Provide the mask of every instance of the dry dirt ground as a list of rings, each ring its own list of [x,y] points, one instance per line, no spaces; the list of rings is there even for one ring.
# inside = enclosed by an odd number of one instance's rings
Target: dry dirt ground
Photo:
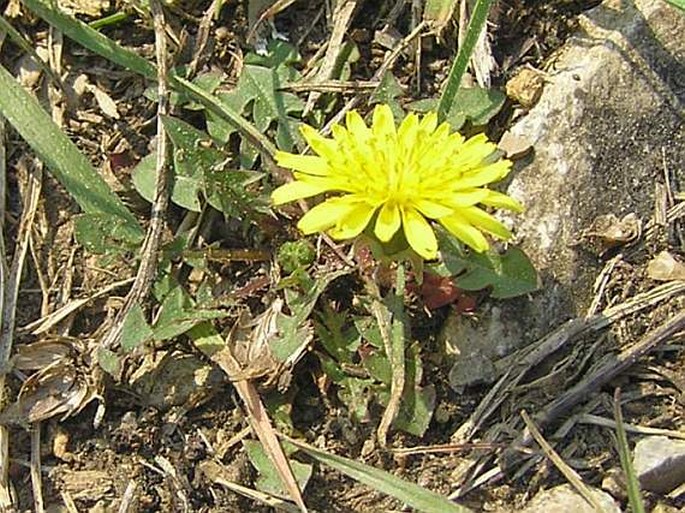
[[[234,388],[214,369],[199,388],[188,377],[205,363],[189,342],[181,337],[154,350],[186,363],[172,386],[164,377],[164,363],[145,363],[156,369],[152,379],[142,380],[135,386],[107,378],[101,391],[106,409],[100,426],[93,426],[98,400],[62,422],[60,415],[40,423],[40,446],[44,501],[50,511],[117,511],[128,488],[133,497],[129,511],[259,512],[272,510],[223,487],[206,470],[208,460],[222,463],[226,479],[250,487],[257,476],[241,445],[247,423]],[[450,387],[437,336],[450,305],[426,315],[420,304],[411,305],[415,334],[427,359],[424,380],[436,385],[436,414],[423,438],[392,432],[388,451],[371,444],[382,409],[371,408],[367,423],[356,423],[332,389],[321,385],[322,371],[316,357],[308,354],[298,365],[287,397],[265,397],[284,403],[291,420],[291,433],[327,450],[380,467],[447,496],[470,479],[462,472],[468,455],[500,457],[520,434],[504,421],[524,408],[531,412],[574,383],[576,371],[602,355],[633,342],[677,308],[676,304],[626,318],[597,345],[597,335],[589,335],[556,360],[544,363],[502,407],[500,436],[477,447],[453,447],[447,452],[397,455],[393,449],[446,444],[488,392],[488,387],[471,387],[458,394]],[[29,255],[17,306],[17,348],[40,340],[48,344],[71,344],[72,367],[93,365],[79,357],[78,344],[94,340],[120,307],[127,284],[102,295],[40,337],[24,328],[72,299],[87,297],[135,273],[136,260],[93,256],[74,243],[72,218],[79,211],[58,183],[46,172]],[[61,66],[72,83],[81,74],[115,101],[120,119],[104,116],[94,94],[83,93],[62,115],[64,130],[93,161],[140,219],[149,219],[149,206],[130,187],[130,169],[149,152],[155,133],[155,103],[146,97],[146,82],[65,39]],[[524,65],[542,68],[574,29],[576,16],[598,2],[513,0],[499,2],[492,14],[490,32],[494,56],[500,67],[493,73],[493,87],[501,88]],[[583,411],[612,418],[611,394],[617,385],[630,400],[623,406],[626,422],[649,427],[682,428],[685,354],[675,342],[639,362],[604,389],[593,392],[593,405]],[[280,226],[269,218],[247,228],[216,215],[204,239],[226,249],[250,249],[252,257],[211,261],[210,269],[224,290],[238,290],[232,300],[258,309],[263,291],[254,280],[265,274],[264,254],[270,255],[279,241],[298,237],[291,226]],[[539,458],[526,468],[515,450],[505,476],[496,483],[476,484],[459,502],[476,510],[519,510],[537,491],[566,481],[554,467]],[[238,76],[248,47],[248,14],[244,2],[227,1],[211,24],[208,41],[197,64],[199,71],[218,68],[229,78],[222,86],[230,89]],[[324,466],[317,466],[304,495],[309,508],[319,512],[377,512],[402,510],[403,505]],[[619,466],[611,431],[591,423],[576,423],[556,449],[588,484],[598,486]],[[454,27],[449,26],[441,43],[430,37],[424,41],[420,73],[416,73],[412,55],[401,56],[392,70],[404,88],[402,101],[437,95],[454,55]],[[369,80],[381,63],[385,52],[373,38],[395,1],[365,1],[353,19],[348,36],[358,45],[359,59],[351,65],[350,80]],[[320,15],[324,1],[296,2],[275,18],[276,28],[299,46],[302,70],[331,35]],[[35,165],[19,136],[8,131],[8,202],[4,236],[11,255],[14,250],[28,167]],[[211,6],[205,0],[170,4],[165,12],[175,63],[192,63],[200,21]],[[10,477],[22,511],[34,509],[29,469],[32,435],[27,427],[11,427]],[[129,8],[131,17],[102,30],[110,37],[152,60],[154,34],[149,20],[126,6],[112,3],[105,13]],[[609,282],[607,296],[619,300],[647,287],[634,277],[630,262]],[[47,25],[26,12],[11,21],[39,49],[48,43]],[[16,71],[23,65],[20,49],[5,41],[0,57],[7,68]],[[343,301],[360,285],[349,275],[326,293]],[[495,137],[507,128],[512,108],[508,103],[488,128]],[[27,374],[18,371],[8,378],[8,395],[13,400]],[[400,36],[409,33],[410,8],[408,4],[394,24]],[[184,211],[174,206],[167,217],[170,234],[184,219]],[[651,506],[658,502],[676,512],[683,502],[646,496]],[[203,119],[189,110],[177,114],[202,129]],[[643,248],[634,265],[646,260],[651,249]],[[131,375],[144,364],[129,362]],[[345,91],[345,99],[364,92]],[[187,376],[189,390],[177,378]],[[30,84],[41,94],[41,83]]]

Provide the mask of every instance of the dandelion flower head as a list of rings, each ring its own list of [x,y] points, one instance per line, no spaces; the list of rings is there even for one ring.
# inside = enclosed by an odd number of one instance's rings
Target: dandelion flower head
[[[425,259],[437,258],[438,245],[431,221],[437,222],[458,239],[479,253],[489,248],[484,232],[504,240],[512,236],[507,228],[481,207],[485,206],[521,211],[522,207],[517,201],[501,193],[488,189],[485,185],[502,180],[511,169],[511,161],[497,159],[495,145],[483,134],[466,139],[457,132],[451,133],[448,123],[438,124],[435,112],[421,117],[409,113],[397,128],[391,110],[388,105],[378,105],[374,110],[370,128],[356,111],[347,113],[345,126],[337,125],[332,128],[332,138],[325,137],[306,124],[300,131],[316,156],[277,152],[276,159],[280,166],[294,170],[294,180],[272,191],[272,201],[277,205],[326,193],[337,193],[312,208],[299,220],[298,227],[305,234],[327,231],[335,239],[348,239],[356,237],[371,223],[374,236],[382,242],[388,242],[402,229],[407,242],[415,252]]]

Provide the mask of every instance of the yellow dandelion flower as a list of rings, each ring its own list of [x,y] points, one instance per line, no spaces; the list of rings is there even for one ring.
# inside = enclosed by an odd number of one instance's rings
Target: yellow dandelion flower
[[[521,211],[522,207],[517,201],[501,193],[487,189],[485,185],[503,179],[511,169],[511,161],[496,159],[496,146],[482,134],[466,139],[458,133],[451,133],[447,122],[438,126],[436,113],[430,113],[420,118],[414,114],[407,115],[397,129],[389,105],[379,105],[374,109],[372,123],[369,128],[357,112],[348,112],[345,126],[333,126],[332,138],[326,138],[309,126],[302,126],[301,133],[316,155],[302,155],[278,151],[276,158],[279,165],[294,170],[294,180],[272,191],[272,201],[277,205],[329,192],[341,193],[325,200],[308,211],[297,224],[304,234],[327,231],[334,239],[356,238],[371,222],[376,237],[382,242],[389,242],[401,228],[408,243],[415,252],[425,259],[436,259],[438,246],[435,234],[428,220],[437,221],[457,238],[480,253],[490,246],[483,232],[505,239],[511,236],[507,228],[478,205]]]

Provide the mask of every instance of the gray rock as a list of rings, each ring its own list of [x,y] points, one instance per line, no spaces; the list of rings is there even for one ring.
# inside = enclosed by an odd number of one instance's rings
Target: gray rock
[[[670,439],[664,436],[653,436],[639,440],[634,450],[634,467],[642,488],[652,492],[666,494],[685,482],[685,441]]]
[[[445,345],[447,352],[455,355],[455,361],[449,375],[450,386],[460,393],[467,386],[490,383],[498,377],[493,362],[516,349],[520,346],[523,339],[518,326],[516,318],[503,317],[503,310],[497,306],[487,305],[479,314],[475,321],[463,315],[452,315],[446,320],[441,333],[441,340]]]
[[[610,0],[587,12],[581,19],[581,32],[562,49],[539,101],[511,130],[514,136],[526,138],[533,144],[534,154],[516,166],[507,192],[527,205],[525,214],[510,219],[522,248],[527,252],[542,275],[543,287],[530,303],[516,306],[522,318],[533,319],[534,325],[523,327],[533,337],[541,335],[568,318],[584,313],[591,300],[593,282],[601,263],[597,255],[576,244],[583,229],[589,227],[598,215],[613,214],[620,218],[633,211],[644,220],[649,219],[654,205],[653,191],[665,168],[680,174],[685,167],[685,36],[685,15],[661,0],[616,1]]]
[[[536,494],[531,501],[520,513],[595,513],[594,507],[590,504],[569,485],[565,484],[553,488],[548,490],[544,490]],[[601,506],[603,511],[607,513],[615,512],[620,513],[621,509],[611,496],[605,492],[591,488],[591,492]]]

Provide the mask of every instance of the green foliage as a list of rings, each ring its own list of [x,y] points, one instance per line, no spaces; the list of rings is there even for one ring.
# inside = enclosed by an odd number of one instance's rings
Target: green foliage
[[[61,11],[54,2],[47,0],[22,0],[24,4],[41,18],[57,28],[67,36],[90,50],[123,67],[133,71],[152,80],[156,80],[156,71],[154,66],[144,58],[129,50],[123,48],[117,43],[85,24]]]
[[[471,15],[465,38],[451,69],[445,87],[438,103],[437,110],[439,121],[447,120],[454,107],[455,103],[458,103],[457,98],[458,92],[461,87],[461,81],[481,33],[487,20],[489,11],[493,0],[476,0]]]
[[[272,45],[269,55],[263,57],[252,55],[245,59],[247,63],[243,68],[236,86],[231,92],[217,94],[220,101],[232,111],[250,116],[259,132],[265,133],[275,121],[276,125],[275,141],[279,149],[291,151],[300,139],[297,129],[297,121],[289,114],[302,111],[304,105],[296,95],[280,90],[283,86],[296,80],[300,75],[290,65],[298,55],[291,46],[283,42],[277,42]],[[218,140],[226,142],[236,128],[213,114],[208,114],[208,132]],[[251,167],[258,154],[246,139],[241,139],[241,166]]]
[[[248,458],[259,474],[255,482],[256,488],[261,491],[279,496],[287,496],[287,492],[284,488],[282,478],[267,455],[262,446],[258,441],[252,440],[243,440],[243,446],[245,447]],[[308,464],[289,458],[297,449],[290,444],[284,443],[283,447],[296,480],[300,489],[304,490],[311,477],[313,470],[312,464]]]
[[[474,125],[479,126],[487,124],[501,109],[506,99],[506,95],[500,91],[492,89],[485,89],[479,87],[461,88],[456,92],[455,99],[444,120],[449,123],[453,130],[459,130],[467,121]],[[420,112],[434,111],[437,107],[437,99],[424,99],[411,103],[408,109]]]
[[[136,251],[143,239],[142,233],[122,218],[118,218],[102,213],[88,213],[75,217],[75,236],[77,240],[86,250],[97,254],[118,255],[123,253]]]
[[[314,323],[317,336],[326,353],[319,354],[324,372],[338,387],[337,395],[339,399],[348,409],[352,417],[359,422],[368,421],[369,406],[374,400],[385,407],[388,401],[393,372],[393,367],[384,350],[384,344],[377,324],[372,317],[356,316],[351,324],[345,312],[336,312],[329,308],[324,308]],[[423,436],[430,422],[435,408],[435,388],[431,385],[421,387],[423,372],[418,346],[411,346],[405,353],[406,378],[400,410],[393,426],[416,436]],[[397,327],[403,330],[407,325],[406,320],[398,322]]]
[[[314,247],[309,241],[304,239],[297,241],[290,241],[286,242],[279,247],[276,258],[279,265],[285,273],[290,274],[294,272],[298,269],[307,267],[314,262],[316,255],[316,251]]]
[[[308,445],[292,441],[296,446],[313,458],[378,491],[393,497],[422,513],[470,513],[469,509],[459,505],[436,493],[426,489],[412,482],[407,481],[385,471],[367,465],[361,462],[339,456],[322,451]]]
[[[639,481],[634,467],[631,461],[631,453],[623,420],[620,404],[620,390],[617,389],[614,396],[614,416],[616,423],[616,433],[614,437],[614,441],[617,448],[622,469],[626,478],[626,485],[629,503],[632,513],[645,513],[645,508]]]
[[[515,246],[509,247],[504,253],[500,254],[492,250],[482,253],[465,250],[459,242],[443,230],[438,230],[438,236],[442,257],[442,262],[432,267],[433,272],[442,276],[455,276],[455,284],[460,288],[468,291],[479,290],[491,287],[491,296],[500,299],[509,298],[526,294],[535,291],[538,287],[538,278],[534,267],[523,251]]]
[[[124,352],[129,352],[141,346],[145,343],[153,339],[154,334],[152,329],[148,324],[143,311],[139,304],[134,304],[125,319],[122,330],[121,347]]]
[[[378,87],[371,96],[371,104],[385,104],[389,105],[396,120],[402,119],[405,115],[404,109],[401,106],[398,99],[403,94],[403,90],[400,84],[391,72],[387,72],[383,76]]]
[[[179,285],[174,285],[162,302],[160,312],[155,323],[152,328],[154,339],[160,341],[172,339],[188,331],[200,323],[208,320],[225,318],[229,315],[225,310],[211,309],[205,309],[198,307],[187,292]]]
[[[229,169],[229,156],[221,150],[216,149],[207,134],[176,118],[167,117],[162,120],[174,147],[173,158],[173,182],[171,200],[178,205],[189,210],[199,212],[202,208],[201,198],[205,199],[210,205],[230,217],[243,218],[258,209],[264,210],[267,205],[255,194],[250,192],[248,186],[260,179],[264,175],[253,171]],[[149,201],[153,201],[156,177],[155,170],[156,155],[153,151],[137,165],[132,174],[133,183],[139,194]]]

